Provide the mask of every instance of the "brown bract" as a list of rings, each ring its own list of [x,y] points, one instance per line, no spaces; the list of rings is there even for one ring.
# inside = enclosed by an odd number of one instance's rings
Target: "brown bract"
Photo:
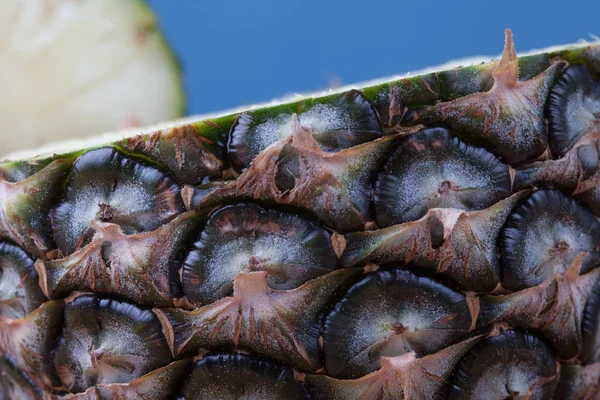
[[[514,327],[538,330],[553,344],[560,358],[564,360],[571,360],[579,356],[582,346],[581,320],[588,297],[594,286],[600,278],[600,268],[583,275],[579,275],[582,262],[586,254],[578,254],[565,274],[556,274],[541,284],[537,286],[507,295],[489,296],[481,297],[478,325],[485,326],[498,322],[505,322]]]
[[[63,400],[102,400],[106,399],[123,400],[133,399],[152,400],[166,400],[172,398],[174,389],[181,380],[192,359],[187,359],[175,361],[165,367],[159,368],[141,377],[127,383],[111,384],[101,384],[93,387],[82,393],[66,395],[56,398]]]
[[[554,187],[568,194],[580,194],[592,189],[600,183],[600,165],[596,165],[596,172],[589,176],[585,173],[588,166],[583,164],[578,153],[585,146],[589,146],[589,150],[600,152],[600,141],[595,140],[586,140],[574,147],[563,157],[559,159],[536,162],[522,167],[516,170],[516,174],[515,185],[516,189],[520,189],[537,186]]]
[[[315,393],[317,399],[346,400],[370,400],[431,399],[444,397],[447,381],[456,364],[466,353],[470,348],[481,340],[484,336],[478,336],[446,348],[436,353],[419,358],[412,352],[394,357],[382,357],[381,362],[381,369],[357,379],[351,380],[341,380],[322,375],[307,375],[305,379],[307,383]]]
[[[46,259],[48,252],[52,250],[53,243],[49,235],[48,213],[54,202],[62,192],[62,187],[73,163],[73,158],[54,161],[38,172],[18,182],[9,182],[0,178],[0,237],[9,238],[35,257]]]
[[[56,341],[61,332],[65,301],[48,301],[24,318],[20,319],[12,319],[0,318],[0,349],[8,355],[18,367],[28,375],[40,386],[58,389],[62,386],[56,374],[52,361],[52,356]]]
[[[123,233],[119,225],[94,221],[90,222],[96,231],[91,243],[67,257],[50,261],[38,260],[35,265],[40,278],[40,285],[45,295],[51,298],[64,297],[77,290],[118,295],[142,304],[172,306],[177,294],[173,292],[173,278],[176,274],[177,265],[173,266],[173,259],[182,248],[184,239],[191,236],[202,218],[202,213],[190,210],[154,231],[127,235]]]
[[[529,191],[522,191],[486,209],[468,212],[456,209],[431,209],[425,216],[418,220],[373,231],[346,234],[346,249],[340,261],[342,267],[352,267],[372,263],[378,264],[395,263],[411,264],[413,267],[430,269],[453,280],[461,289],[476,292],[488,292],[493,290],[499,285],[500,279],[499,255],[496,246],[497,237],[506,219],[515,205],[527,195]]]
[[[502,59],[493,73],[494,84],[489,91],[466,96],[447,102],[443,102],[421,110],[414,110],[406,114],[404,123],[411,125],[444,122],[453,128],[464,132],[472,138],[493,148],[510,164],[517,164],[540,157],[547,149],[546,123],[544,115],[544,109],[548,93],[555,78],[566,64],[558,61],[536,77],[526,81],[518,81],[518,62],[511,31],[507,29],[505,46]]]
[[[217,144],[208,138],[198,133],[192,124],[186,124],[163,130],[157,131],[148,135],[140,135],[129,138],[124,141],[124,146],[128,151],[142,153],[164,165],[181,182],[185,184],[200,184],[205,177],[221,177],[224,165],[220,154],[215,154],[209,147],[217,147]]]
[[[247,170],[243,172],[238,179],[227,184],[206,197],[198,206],[207,207],[243,199],[250,199],[300,207],[314,213],[321,221],[339,231],[362,230],[368,218],[373,176],[385,154],[394,142],[395,136],[389,136],[334,153],[324,152],[315,140],[310,130],[300,124],[295,114],[292,118],[292,135],[270,146],[258,155]]]
[[[266,284],[267,273],[263,271],[250,273],[239,273],[234,281],[234,293],[232,297],[225,298],[207,306],[191,311],[167,308],[154,310],[162,325],[164,334],[175,357],[185,352],[230,346],[255,352],[286,362],[305,370],[317,370],[321,365],[318,344],[319,336],[320,314],[322,310],[331,300],[332,293],[353,278],[361,274],[361,270],[338,270],[310,281],[296,289],[285,291],[269,289]]]

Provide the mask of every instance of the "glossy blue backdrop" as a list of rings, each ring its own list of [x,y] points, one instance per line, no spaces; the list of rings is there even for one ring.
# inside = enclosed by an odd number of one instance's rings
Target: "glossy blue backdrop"
[[[590,34],[600,35],[600,0],[576,1],[539,0],[451,1],[304,0],[257,0],[253,1],[229,0],[148,0],[160,18],[161,26],[183,64],[189,113],[205,113],[252,103],[263,102],[288,94],[324,89],[336,82],[347,84],[405,72],[443,63],[451,59],[476,55],[495,55],[501,52],[503,44],[503,29],[510,27],[514,32],[517,52],[590,38]]]

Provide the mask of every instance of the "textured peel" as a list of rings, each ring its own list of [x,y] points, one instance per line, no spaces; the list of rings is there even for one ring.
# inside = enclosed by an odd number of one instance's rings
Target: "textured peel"
[[[399,356],[382,358],[382,368],[361,378],[350,380],[343,380],[321,375],[308,374],[305,381],[314,393],[316,399],[347,400],[354,400],[431,399],[444,397],[448,379],[455,365],[471,347],[481,340],[483,336],[478,336],[448,347],[433,354],[418,358],[412,352]]]
[[[489,91],[466,96],[421,110],[409,112],[405,118],[407,124],[445,123],[469,137],[487,145],[495,150],[510,164],[517,164],[540,157],[547,149],[546,126],[544,115],[545,102],[553,81],[565,64],[561,62],[553,64],[537,76],[527,81],[518,81],[518,63],[511,32],[507,30],[505,47],[503,57],[493,73],[494,84]]]
[[[55,247],[50,237],[50,230],[48,215],[50,209],[59,196],[72,164],[73,160],[68,158],[54,161],[39,171],[28,177],[17,182],[11,182],[4,180],[0,177],[0,236],[12,240],[32,255],[43,259],[47,258],[47,253]]]
[[[469,212],[453,209],[433,209],[419,220],[372,231],[352,233],[345,235],[346,247],[340,261],[342,267],[351,267],[374,263],[378,264],[401,263],[410,265],[415,268],[423,268],[434,271],[442,276],[449,278],[463,290],[478,292],[493,291],[500,282],[500,259],[495,243],[501,228],[514,206],[527,195],[527,191],[522,191],[483,210]]]
[[[188,300],[197,305],[208,304],[229,295],[232,291],[234,278],[239,272],[268,271],[267,285],[272,288],[284,290],[296,288],[307,281],[331,271],[336,268],[338,259],[333,246],[331,233],[322,227],[297,215],[277,210],[266,209],[252,204],[240,204],[224,207],[212,214],[187,257],[181,271],[181,282]]]
[[[91,291],[97,293],[117,295],[141,304],[159,305],[166,306],[173,305],[173,300],[182,296],[181,290],[177,284],[177,271],[180,266],[182,252],[185,248],[185,238],[191,237],[203,218],[202,212],[190,211],[181,215],[154,231],[128,235],[124,234],[119,225],[94,221],[92,225],[96,231],[90,243],[73,254],[63,258],[48,261],[38,260],[35,265],[40,277],[40,285],[45,295],[51,298],[65,297],[74,291]]]
[[[175,361],[168,365],[157,369],[149,373],[127,383],[103,384],[95,386],[81,393],[67,395],[61,398],[61,400],[121,400],[138,399],[167,400],[172,398],[173,388],[177,387],[182,381],[188,366],[193,360],[189,359]]]
[[[362,228],[368,219],[373,174],[379,166],[381,159],[394,142],[395,137],[389,136],[334,153],[324,152],[314,138],[309,128],[302,126],[297,117],[292,117],[292,135],[277,142],[266,149],[256,157],[249,168],[235,181],[228,183],[205,198],[198,206],[205,207],[241,200],[255,200],[299,207],[311,211],[325,224],[341,231]]]
[[[52,363],[52,353],[61,330],[65,301],[48,301],[26,317],[22,319],[0,319],[0,348],[8,355],[18,367],[43,387],[58,388],[62,387]]]
[[[267,272],[239,273],[234,282],[234,291],[232,296],[193,311],[187,311],[180,309],[155,309],[170,347],[175,356],[193,350],[229,347],[233,347],[257,352],[307,370],[317,370],[321,365],[318,345],[321,313],[330,300],[333,292],[349,280],[361,273],[357,270],[340,270],[312,280],[296,289],[285,291],[270,290],[266,285]]]
[[[553,345],[561,359],[570,360],[579,356],[582,348],[582,341],[581,322],[587,299],[593,288],[600,278],[600,269],[596,269],[584,275],[579,275],[583,255],[579,255],[566,273],[562,274],[557,274],[537,286],[507,295],[489,296],[483,296],[480,301],[480,309],[478,324],[483,326],[498,322],[505,322],[512,326],[535,329],[543,334]]]

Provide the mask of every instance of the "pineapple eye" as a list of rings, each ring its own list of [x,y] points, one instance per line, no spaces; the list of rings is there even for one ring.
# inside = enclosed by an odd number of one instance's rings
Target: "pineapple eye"
[[[585,365],[600,362],[600,281],[594,287],[588,298],[584,311],[582,321],[582,333],[583,345],[580,357]]]
[[[401,270],[392,270],[370,274],[351,288],[326,319],[323,332],[325,367],[329,375],[342,379],[357,378],[379,369],[381,356],[391,357],[414,351],[420,354],[430,354],[460,340],[467,335],[471,324],[471,318],[468,306],[464,296],[428,278],[416,276],[409,272]]]
[[[486,208],[509,196],[511,191],[511,181],[508,166],[487,150],[469,145],[456,138],[451,137],[448,131],[442,128],[428,128],[402,139],[398,147],[386,163],[377,180],[374,199],[377,223],[381,228],[418,219],[424,215],[432,208],[454,208],[466,210],[477,210]]]
[[[191,302],[199,304],[208,304],[231,293],[235,276],[240,272],[268,271],[267,283],[270,288],[284,290],[296,288],[305,282],[333,270],[337,264],[337,257],[333,247],[330,233],[317,225],[296,215],[273,210],[267,210],[252,204],[241,204],[222,208],[211,216],[193,249],[188,256],[182,270],[182,280],[184,291]]]
[[[583,137],[598,131],[600,127],[600,83],[594,81],[586,67],[582,65],[571,65],[564,72],[551,89],[547,106],[547,112],[549,123],[549,145],[554,156],[562,157]]]
[[[152,311],[141,309],[129,303],[86,295],[77,298],[66,306],[62,336],[59,340],[54,359],[56,370],[64,386],[71,392],[81,392],[94,385],[128,382],[167,364],[171,361],[171,355],[159,322]]]
[[[155,230],[185,210],[180,193],[181,187],[157,168],[142,164],[110,148],[102,148],[86,152],[74,164],[63,201],[56,207],[52,215],[52,228],[58,249],[66,256],[89,242],[93,232],[89,221],[96,220],[118,224],[126,234]]]
[[[311,130],[315,139],[324,151],[333,152],[373,140],[383,135],[382,129],[375,110],[368,100],[358,90],[352,90],[344,94],[334,95],[334,99],[328,98],[327,103],[311,100],[290,105],[287,110],[262,110],[244,113],[239,116],[231,131],[229,146],[229,153],[234,167],[237,171],[241,171],[249,166],[253,159],[263,150],[277,141],[291,134],[290,127],[292,113],[298,113],[302,124]]]
[[[538,285],[555,273],[564,273],[579,253],[591,253],[584,258],[581,273],[584,273],[600,261],[600,222],[586,209],[576,201],[555,190],[542,190],[534,193],[516,208],[507,219],[498,239],[499,248],[501,253],[502,283],[505,288],[515,291]]]
[[[542,341],[535,336],[517,331],[509,330],[487,339],[473,347],[457,365],[451,377],[448,392],[448,399],[480,399],[499,400],[520,398],[535,399],[552,399],[558,378],[557,362],[549,347]]]
[[[180,400],[192,399],[199,400],[254,399],[258,400],[263,399],[310,399],[311,397],[308,391],[302,383],[294,379],[294,372],[289,368],[263,359],[241,354],[206,355],[196,363],[188,381],[184,384]]]
[[[8,318],[17,319],[22,318],[34,310],[45,301],[45,297],[42,292],[38,284],[38,276],[34,268],[34,260],[23,250],[19,247],[6,241],[0,241],[0,316]]]

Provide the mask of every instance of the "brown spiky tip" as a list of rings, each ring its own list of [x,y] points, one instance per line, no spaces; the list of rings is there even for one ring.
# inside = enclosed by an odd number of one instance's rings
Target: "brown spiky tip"
[[[241,272],[267,271],[268,275],[267,283],[270,288],[284,290],[293,289],[308,281],[333,270],[337,264],[337,258],[333,244],[332,236],[327,230],[308,220],[297,215],[277,210],[266,209],[253,204],[240,204],[222,208],[211,216],[183,265],[182,274],[183,288],[188,299],[197,304],[208,304],[231,294],[235,276]]]
[[[229,353],[225,354],[207,354],[197,361],[188,379],[182,388],[180,399],[212,399],[219,398],[228,399],[255,398],[280,400],[289,399],[312,399],[311,395],[303,383],[295,379],[293,370],[286,366],[260,357],[237,353]]]
[[[333,152],[352,147],[375,139],[382,136],[383,132],[376,111],[366,97],[357,90],[351,90],[345,93],[333,95],[323,99],[308,99],[300,103],[293,104],[288,106],[288,113],[278,110],[275,114],[270,110],[259,110],[242,113],[236,120],[231,131],[229,146],[229,152],[234,168],[239,172],[248,167],[258,154],[272,144],[292,134],[290,127],[290,122],[296,114],[301,123],[310,129],[315,139],[324,151]]]
[[[548,399],[552,398],[558,381],[559,365],[549,346],[535,335],[513,330],[506,330],[495,336],[489,337],[473,347],[458,364],[449,380],[448,399],[480,398],[484,399]]]
[[[129,382],[168,364],[171,360],[169,349],[162,333],[160,323],[152,312],[138,307],[130,303],[87,295],[78,296],[66,305],[64,323],[54,358],[54,365],[64,387],[70,392],[81,392],[97,385]]]
[[[91,221],[97,221],[118,224],[126,234],[151,231],[174,218],[185,209],[181,195],[181,186],[156,167],[139,161],[112,148],[101,148],[86,152],[75,161],[67,186],[66,194],[52,213],[52,228],[58,249],[65,255],[71,254],[88,243],[93,235],[94,230],[91,225]]]
[[[553,156],[562,157],[582,139],[589,136],[597,137],[600,129],[600,83],[592,79],[590,72],[584,65],[570,65],[553,85],[548,98],[547,111],[549,125],[549,144]]]
[[[517,83],[519,74],[518,65],[518,61],[513,38],[512,31],[509,29],[505,29],[505,42],[502,57],[498,66],[493,73],[497,85],[515,86]]]
[[[419,354],[428,354],[433,353],[465,337],[468,333],[472,320],[468,305],[464,295],[428,278],[420,277],[404,270],[377,271],[368,275],[352,287],[326,318],[323,331],[325,366],[328,375],[338,378],[356,378],[377,370],[380,366],[381,356],[395,356],[414,351]]]
[[[511,290],[518,290],[538,285],[554,274],[565,272],[579,254],[585,254],[581,272],[586,272],[600,263],[600,222],[585,208],[577,201],[554,190],[540,190],[535,192],[514,209],[507,219],[498,239],[498,245],[501,253],[502,281],[503,286]]]
[[[430,208],[453,208],[467,210],[479,210],[490,206],[509,195],[511,191],[511,180],[508,166],[487,150],[472,146],[451,135],[449,131],[443,128],[427,128],[402,139],[394,152],[388,159],[377,179],[374,195],[377,225],[384,227],[415,220],[426,214]]]
[[[242,201],[257,201],[270,204],[277,204],[296,207],[317,217],[321,223],[338,231],[361,230],[368,221],[369,217],[373,175],[380,166],[381,161],[395,140],[394,136],[385,136],[375,140],[333,153],[323,151],[311,133],[311,129],[301,124],[298,118],[291,116],[291,136],[274,143],[256,157],[249,168],[242,173],[236,181],[232,181],[211,193],[197,205],[201,207],[214,207],[224,204]]]
[[[6,240],[0,240],[0,317],[15,319],[23,318],[43,303],[46,299],[39,286],[38,281],[38,276],[34,268],[34,259],[18,246]]]

